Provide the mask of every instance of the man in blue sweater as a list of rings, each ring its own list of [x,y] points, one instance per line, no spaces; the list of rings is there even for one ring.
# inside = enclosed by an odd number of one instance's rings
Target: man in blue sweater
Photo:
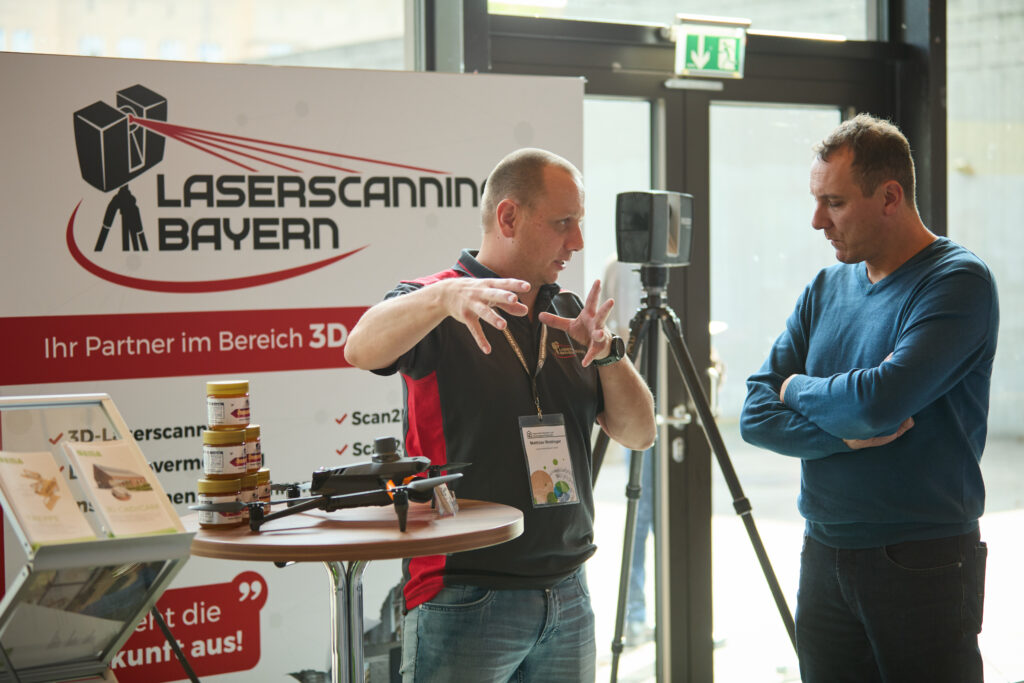
[[[895,126],[866,114],[840,124],[817,148],[809,185],[816,205],[811,224],[832,244],[839,264],[823,269],[805,289],[761,369],[747,380],[748,394],[741,417],[741,434],[749,443],[803,460],[799,509],[806,521],[796,619],[798,656],[804,683],[888,681],[981,682],[983,666],[976,638],[981,629],[986,551],[977,523],[984,507],[984,488],[979,465],[986,438],[990,380],[998,328],[998,301],[993,277],[986,265],[970,251],[926,229],[915,206],[914,168],[907,140]]]

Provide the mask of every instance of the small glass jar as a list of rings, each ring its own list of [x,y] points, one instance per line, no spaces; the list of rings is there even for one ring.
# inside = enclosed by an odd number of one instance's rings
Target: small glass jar
[[[264,503],[264,512],[268,514],[271,510],[271,482],[269,469],[264,467],[257,471],[257,478],[256,495],[257,501]]]
[[[197,484],[198,504],[238,502],[241,485],[241,478],[233,479],[198,479]],[[227,529],[237,527],[243,523],[242,511],[224,512],[201,510],[198,513],[199,526],[203,529]]]
[[[247,457],[247,473],[253,473],[258,471],[263,465],[262,453],[260,439],[260,425],[250,425],[245,428],[245,449]]]
[[[246,452],[245,435],[245,430],[239,429],[221,431],[209,430],[203,430],[203,461],[204,475],[209,479],[237,479],[248,472],[248,456]]]
[[[212,430],[238,429],[247,426],[250,421],[249,385],[248,380],[234,380],[232,381],[212,381],[206,383],[207,399],[207,427]]]
[[[256,502],[257,474],[247,474],[241,477],[241,483],[239,495],[239,500],[245,504]],[[248,522],[250,514],[247,507],[242,512],[243,521]]]

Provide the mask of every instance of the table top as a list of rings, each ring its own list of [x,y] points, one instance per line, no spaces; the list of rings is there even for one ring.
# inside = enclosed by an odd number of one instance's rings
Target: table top
[[[199,528],[197,513],[181,518],[187,531],[197,531],[191,545],[191,555],[221,559],[286,562],[291,561],[346,561],[402,558],[464,551],[499,544],[519,536],[523,530],[523,515],[518,509],[501,504],[461,499],[457,516],[440,517],[428,504],[410,503],[406,532],[399,531],[395,510],[391,506],[351,508],[328,513],[314,510],[266,522],[257,533],[245,526],[224,530]]]

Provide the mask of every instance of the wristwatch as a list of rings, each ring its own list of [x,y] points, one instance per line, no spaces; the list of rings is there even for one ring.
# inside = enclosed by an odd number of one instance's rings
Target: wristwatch
[[[622,359],[626,354],[625,343],[623,339],[617,335],[611,337],[610,346],[610,352],[605,358],[593,360],[592,364],[596,366],[601,367],[613,364]]]

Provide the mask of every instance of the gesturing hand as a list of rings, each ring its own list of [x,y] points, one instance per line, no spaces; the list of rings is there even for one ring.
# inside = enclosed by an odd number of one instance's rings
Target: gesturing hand
[[[508,324],[493,308],[497,307],[512,315],[522,316],[528,314],[528,306],[518,301],[518,293],[524,293],[530,290],[530,284],[522,280],[507,278],[454,278],[438,283],[443,292],[442,301],[444,308],[450,316],[462,323],[467,327],[480,349],[486,354],[491,353],[491,347],[482,331],[481,320],[486,322],[499,330],[503,330]]]
[[[598,306],[600,291],[600,280],[595,280],[581,312],[574,320],[545,312],[540,313],[537,320],[553,328],[567,332],[572,339],[582,345],[587,346],[587,352],[582,360],[582,366],[587,367],[595,357],[605,353],[610,347],[611,335],[605,327],[605,323],[614,305],[614,300],[610,299]]]

